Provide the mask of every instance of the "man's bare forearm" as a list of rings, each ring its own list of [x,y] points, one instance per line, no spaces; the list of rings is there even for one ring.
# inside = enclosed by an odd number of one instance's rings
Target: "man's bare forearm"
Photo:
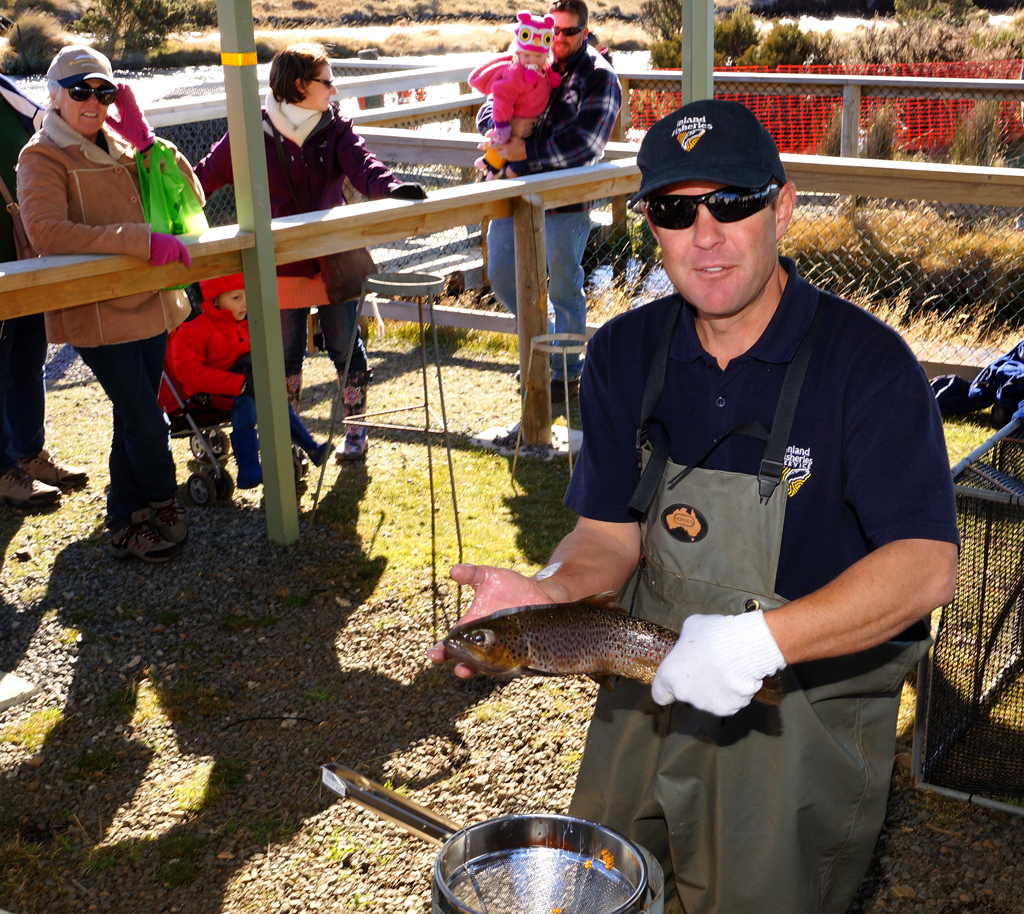
[[[639,526],[634,523],[621,524],[595,521],[580,517],[574,530],[564,538],[555,550],[548,565],[538,576],[544,589],[555,602],[571,602],[596,593],[619,590],[625,583],[636,566],[639,559],[641,542]]]
[[[956,576],[957,548],[954,544],[932,540],[909,539],[892,542],[867,555],[821,589],[765,614],[769,628],[788,664],[845,655],[872,647],[897,635],[916,621],[952,599]]]

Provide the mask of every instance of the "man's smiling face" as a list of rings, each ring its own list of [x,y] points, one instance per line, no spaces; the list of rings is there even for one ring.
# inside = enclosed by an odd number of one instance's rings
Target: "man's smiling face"
[[[735,316],[755,305],[762,299],[768,283],[778,267],[778,243],[788,227],[795,200],[795,187],[788,183],[780,192],[776,204],[737,222],[719,223],[703,205],[699,206],[694,225],[680,230],[651,227],[661,246],[664,269],[676,288],[701,316],[710,319]],[[725,185],[700,181],[687,181],[670,185],[657,193],[697,196],[720,189]]]

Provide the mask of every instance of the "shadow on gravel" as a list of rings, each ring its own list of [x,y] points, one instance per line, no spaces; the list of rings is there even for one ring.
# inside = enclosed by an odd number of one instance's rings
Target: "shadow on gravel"
[[[351,511],[350,523],[318,524],[311,536],[283,549],[266,541],[263,512],[235,503],[188,511],[191,532],[185,553],[164,567],[111,560],[97,538],[77,541],[60,552],[52,564],[47,591],[14,635],[24,645],[44,618],[53,618],[81,632],[67,702],[30,756],[7,773],[0,824],[0,876],[7,881],[4,904],[20,911],[220,912],[226,890],[247,862],[288,841],[334,797],[320,795],[318,765],[336,759],[380,781],[395,778],[415,789],[456,772],[470,756],[453,721],[497,687],[491,680],[462,684],[447,671],[424,667],[422,631],[413,631],[401,603],[372,603],[374,621],[352,620],[353,610],[373,595],[387,561],[358,537],[354,523],[368,480],[362,464],[340,475],[334,489]],[[422,744],[430,765],[400,768],[395,758]],[[253,898],[255,910],[270,910],[270,899]]]

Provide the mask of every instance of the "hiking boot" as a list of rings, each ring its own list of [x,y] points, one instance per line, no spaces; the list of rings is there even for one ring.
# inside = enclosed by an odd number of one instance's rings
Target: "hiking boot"
[[[75,487],[83,485],[88,481],[88,474],[80,468],[62,465],[57,462],[47,450],[43,449],[35,457],[26,458],[21,461],[21,468],[33,478],[49,486],[68,487]]]
[[[162,538],[173,544],[184,544],[188,537],[188,525],[184,510],[177,505],[174,496],[169,499],[158,502],[150,502],[148,507],[132,515],[133,522],[147,522],[156,528]]]
[[[335,459],[337,463],[360,460],[364,459],[368,444],[368,428],[360,426],[351,426],[347,431],[343,440],[335,452]]]
[[[132,513],[132,523],[123,527],[111,536],[110,550],[115,558],[125,559],[134,556],[147,563],[165,563],[181,551],[181,546],[164,538],[156,527],[148,521],[138,519],[151,513],[149,508]]]
[[[550,386],[551,400],[552,404],[560,404],[565,402],[565,381],[562,379],[551,379]],[[568,380],[568,391],[570,399],[578,397],[580,382],[578,378]]]
[[[50,505],[58,501],[61,494],[60,489],[40,481],[32,476],[20,467],[14,466],[0,476],[0,504],[11,504],[17,507],[36,507]]]

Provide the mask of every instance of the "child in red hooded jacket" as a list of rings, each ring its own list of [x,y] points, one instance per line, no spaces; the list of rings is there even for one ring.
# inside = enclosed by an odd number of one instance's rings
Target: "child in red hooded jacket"
[[[170,339],[168,351],[169,373],[184,401],[200,394],[209,395],[212,407],[232,410],[232,431],[230,437],[238,469],[237,486],[242,490],[262,484],[255,402],[253,395],[249,332],[243,277],[240,273],[200,282],[203,294],[202,315],[179,326]],[[327,457],[327,446],[318,446],[295,412],[289,407],[290,432],[293,442],[303,449],[315,466],[320,466]]]

